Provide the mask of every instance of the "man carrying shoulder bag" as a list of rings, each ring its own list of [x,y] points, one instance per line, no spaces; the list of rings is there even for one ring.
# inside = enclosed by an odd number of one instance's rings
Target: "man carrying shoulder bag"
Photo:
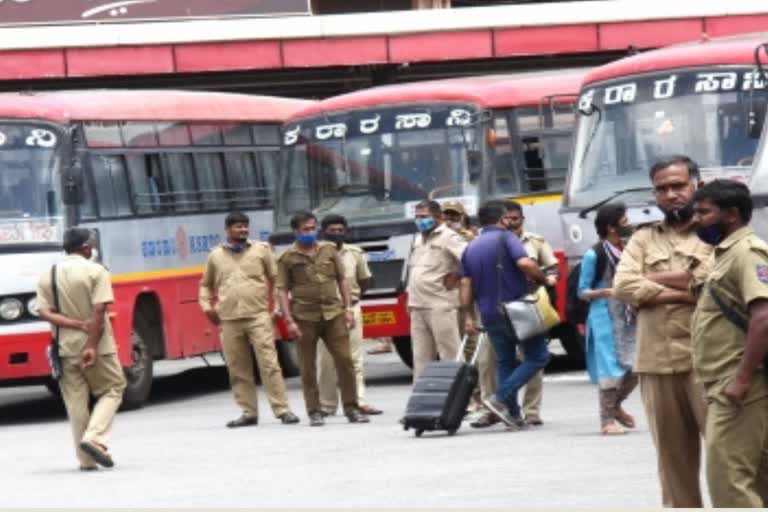
[[[468,311],[477,302],[482,322],[489,336],[497,357],[497,371],[499,382],[496,394],[482,401],[486,406],[513,430],[520,430],[526,426],[522,418],[517,396],[519,389],[525,385],[538,370],[546,366],[549,359],[545,335],[534,336],[521,343],[510,322],[502,310],[501,304],[522,299],[527,294],[528,278],[538,284],[545,284],[547,279],[535,261],[529,257],[517,236],[508,231],[507,208],[500,201],[491,201],[481,207],[477,215],[483,227],[481,235],[470,243],[462,258],[461,307]],[[471,315],[467,315],[466,332],[477,333],[477,327]],[[519,343],[526,359],[521,363],[517,358],[516,350]],[[502,250],[498,250],[501,242]]]

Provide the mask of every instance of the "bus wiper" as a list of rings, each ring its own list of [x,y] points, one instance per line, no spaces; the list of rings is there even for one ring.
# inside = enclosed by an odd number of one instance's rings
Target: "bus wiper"
[[[653,190],[653,187],[648,186],[644,187],[637,187],[624,189],[616,191],[606,198],[579,211],[579,218],[585,219],[588,213],[598,209],[602,206],[608,203],[614,199],[625,194],[637,192],[644,192]]]

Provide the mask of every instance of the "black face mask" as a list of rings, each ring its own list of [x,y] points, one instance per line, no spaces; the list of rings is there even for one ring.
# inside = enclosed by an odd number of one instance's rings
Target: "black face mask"
[[[333,243],[336,244],[337,248],[341,248],[344,242],[346,237],[344,235],[328,234],[324,234],[324,239]]]
[[[693,205],[692,201],[681,208],[666,209],[660,207],[661,211],[664,213],[666,221],[671,224],[684,224],[691,220],[694,214]]]
[[[634,232],[634,228],[630,225],[621,225],[617,227],[617,234],[621,239],[625,240],[630,238]]]

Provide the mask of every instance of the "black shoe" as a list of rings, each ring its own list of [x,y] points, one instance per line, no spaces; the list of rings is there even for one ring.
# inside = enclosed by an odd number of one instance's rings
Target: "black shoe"
[[[279,418],[283,424],[295,424],[300,422],[300,420],[294,413],[289,411],[280,416]]]
[[[309,415],[310,425],[311,427],[323,426],[325,423],[324,417],[323,417],[322,413],[321,413],[316,412]]]
[[[349,423],[366,423],[371,422],[367,415],[362,414],[359,410],[356,409],[351,411],[346,414]]]
[[[254,426],[258,424],[258,416],[250,416],[242,415],[242,416],[234,420],[227,422],[226,427],[229,428],[236,428],[250,426]]]
[[[79,471],[84,472],[91,472],[99,470],[97,465],[80,465],[79,467]]]
[[[113,467],[114,463],[111,457],[107,452],[105,448],[92,441],[84,441],[80,443],[80,448],[98,464],[105,467]]]

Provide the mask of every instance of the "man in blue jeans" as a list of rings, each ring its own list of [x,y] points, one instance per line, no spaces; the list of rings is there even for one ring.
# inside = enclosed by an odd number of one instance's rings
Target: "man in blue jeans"
[[[522,363],[517,359],[516,346],[521,343],[500,307],[501,303],[517,300],[528,293],[528,279],[542,285],[546,284],[546,277],[534,260],[530,258],[517,236],[507,230],[510,214],[502,201],[491,201],[479,208],[478,215],[483,231],[466,249],[462,258],[462,276],[460,296],[462,310],[468,311],[477,303],[483,325],[488,334],[496,354],[498,386],[496,394],[482,401],[486,406],[513,430],[521,430],[525,424],[522,418],[517,396],[518,392],[537,372],[547,364],[549,357],[545,336],[538,336],[524,341],[521,346],[525,359]],[[466,315],[466,333],[476,333],[478,329],[471,315]],[[498,269],[500,251],[502,268]]]

